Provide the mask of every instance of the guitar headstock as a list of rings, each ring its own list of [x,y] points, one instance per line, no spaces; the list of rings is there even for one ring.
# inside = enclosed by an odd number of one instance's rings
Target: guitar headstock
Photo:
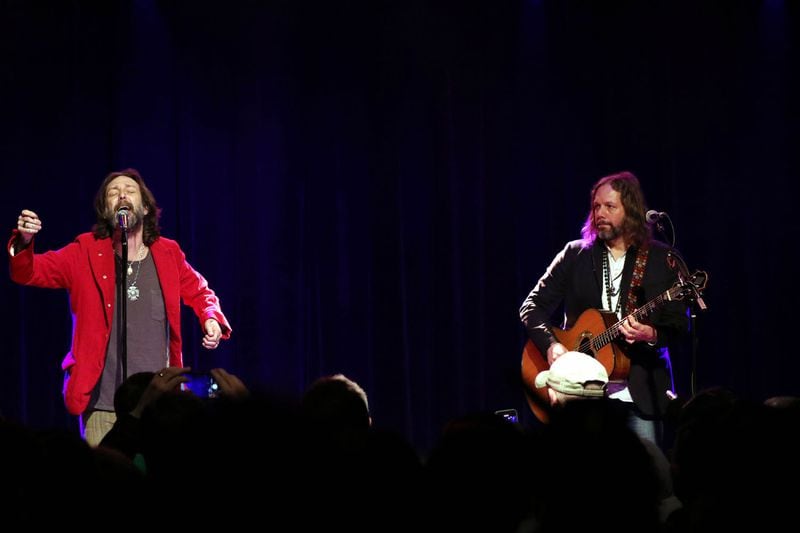
[[[696,298],[700,298],[702,291],[707,287],[708,274],[704,271],[697,270],[687,280],[679,281],[670,292],[673,299],[682,299],[687,296],[693,296]]]
[[[691,285],[693,285],[696,291],[700,292],[706,288],[708,278],[708,274],[704,271],[695,271],[690,277],[688,281]]]

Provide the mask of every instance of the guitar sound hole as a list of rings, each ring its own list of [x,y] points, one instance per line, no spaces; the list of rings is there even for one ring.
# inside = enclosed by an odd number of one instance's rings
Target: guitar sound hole
[[[590,339],[584,337],[581,342],[576,351],[582,352],[583,353],[595,357],[595,355],[591,348]]]

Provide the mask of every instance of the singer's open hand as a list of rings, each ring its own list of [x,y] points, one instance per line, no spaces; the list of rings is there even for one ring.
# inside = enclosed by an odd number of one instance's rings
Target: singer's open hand
[[[218,347],[222,334],[222,330],[217,320],[213,319],[207,319],[204,324],[205,334],[202,341],[203,347],[210,350]]]
[[[37,214],[31,210],[23,209],[18,218],[18,223],[17,227],[20,233],[20,237],[25,245],[29,244],[35,234],[39,232],[42,228],[42,223]]]

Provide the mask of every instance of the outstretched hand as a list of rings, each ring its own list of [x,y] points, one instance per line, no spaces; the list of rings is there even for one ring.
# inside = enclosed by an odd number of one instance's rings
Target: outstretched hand
[[[37,214],[31,210],[23,209],[18,217],[18,222],[17,227],[23,246],[27,246],[31,241],[34,235],[42,229],[42,223]]]

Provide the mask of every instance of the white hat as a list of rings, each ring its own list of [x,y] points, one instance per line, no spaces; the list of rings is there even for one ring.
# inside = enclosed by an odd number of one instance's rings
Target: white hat
[[[554,362],[549,369],[541,372],[535,377],[535,387],[540,388],[547,386],[565,394],[581,396],[600,397],[604,396],[606,385],[608,381],[608,374],[604,366],[593,357],[580,352],[570,351],[559,356]],[[602,388],[585,388],[586,383],[596,383],[602,385]]]

